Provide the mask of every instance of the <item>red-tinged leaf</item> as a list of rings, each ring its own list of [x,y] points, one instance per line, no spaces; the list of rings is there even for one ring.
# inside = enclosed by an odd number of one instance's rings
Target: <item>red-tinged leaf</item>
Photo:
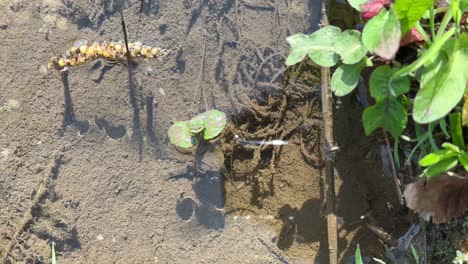
[[[385,5],[389,5],[391,2],[390,0],[371,0],[361,6],[361,11],[362,11],[361,15],[363,19],[370,19],[379,13],[382,8],[384,8]]]
[[[402,39],[400,43],[401,46],[406,46],[412,43],[418,42],[422,42],[423,40],[423,38],[416,28],[412,28],[411,30],[406,33],[406,34]]]

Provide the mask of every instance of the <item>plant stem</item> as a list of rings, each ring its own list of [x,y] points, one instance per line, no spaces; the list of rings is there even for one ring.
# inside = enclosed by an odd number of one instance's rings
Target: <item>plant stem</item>
[[[393,74],[390,79],[390,82],[394,80],[407,75],[410,73],[415,71],[425,64],[429,60],[435,57],[441,48],[445,43],[448,40],[453,36],[455,32],[455,28],[452,28],[439,38],[435,40],[433,45],[420,57],[415,61],[407,66],[400,69]]]
[[[434,39],[436,35],[435,32],[435,11],[433,5],[430,9],[430,23],[431,35],[433,39]]]
[[[450,21],[452,17],[452,10],[450,9],[448,9],[441,23],[437,33],[437,39],[442,38],[442,36],[446,30],[447,26]]]
[[[432,45],[432,42],[426,32],[422,27],[418,21],[415,25],[415,26],[417,30],[421,35],[426,43],[430,46]]]

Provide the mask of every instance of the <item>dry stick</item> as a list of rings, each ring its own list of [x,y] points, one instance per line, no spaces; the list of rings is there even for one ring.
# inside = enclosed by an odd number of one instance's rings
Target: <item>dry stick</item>
[[[324,124],[325,150],[326,160],[325,159],[326,173],[326,177],[325,186],[327,190],[326,194],[327,216],[328,245],[329,249],[329,264],[338,264],[338,243],[337,224],[335,204],[336,199],[335,194],[334,167],[334,155],[333,148],[334,144],[333,133],[333,107],[332,96],[330,93],[330,68],[321,68],[321,85],[322,109]],[[326,12],[326,0],[322,0],[322,22],[324,25],[328,25],[328,20]]]
[[[398,179],[394,161],[393,156],[390,150],[390,147],[388,138],[387,134],[385,130],[383,130],[384,134],[385,144],[386,142],[386,148],[385,148],[387,156],[391,159],[391,162],[390,162],[392,174],[395,186],[395,189],[400,205],[404,205],[404,199],[401,190],[400,186],[400,182]],[[393,150],[396,151],[398,150]]]
[[[16,230],[12,237],[11,236],[10,242],[6,244],[3,248],[4,253],[2,263],[6,263],[10,252],[13,248],[22,232],[28,229],[33,222],[34,218],[34,212],[37,208],[37,207],[46,196],[52,181],[55,176],[58,172],[64,154],[57,154],[54,159],[50,162],[48,166],[50,170],[44,174],[44,176],[35,191],[35,195],[32,199],[32,202],[28,209],[19,222],[16,226]]]

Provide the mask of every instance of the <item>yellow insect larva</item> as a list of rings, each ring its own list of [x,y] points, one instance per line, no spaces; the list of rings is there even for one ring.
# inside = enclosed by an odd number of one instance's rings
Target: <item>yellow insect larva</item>
[[[96,54],[96,50],[95,47],[91,46],[90,45],[87,49],[86,53],[90,58],[94,58]]]
[[[123,52],[123,47],[125,46],[121,45],[123,44],[117,43],[115,45],[115,51],[118,52]]]
[[[95,46],[95,50],[97,55],[101,56],[103,53],[103,49],[100,45],[96,45],[98,46]]]
[[[79,48],[74,46],[72,47],[71,47],[69,51],[70,51],[72,55],[76,55],[78,52]]]
[[[62,58],[60,58],[57,62],[60,67],[64,67],[67,66],[67,62]]]
[[[154,56],[156,56],[160,53],[161,49],[159,48],[155,48],[157,47],[151,49],[151,54]]]
[[[131,59],[144,57],[147,58],[156,58],[160,60],[168,54],[167,50],[161,48],[144,45],[140,42],[129,43],[128,50],[126,45],[122,42],[100,42],[102,43],[95,42],[91,45],[84,41],[78,41],[73,44],[73,46],[66,51],[64,55],[52,57],[47,64],[47,68],[50,69],[54,68],[60,70],[68,66],[75,66],[86,62],[92,60],[101,58],[116,62],[122,62],[126,60],[126,55],[129,51]]]
[[[78,62],[80,63],[84,63],[86,61],[86,57],[82,54],[79,54],[77,58]]]
[[[73,66],[77,64],[77,59],[75,58],[71,58],[69,63],[71,67],[72,66]]]
[[[86,53],[87,47],[86,45],[82,45],[79,47],[80,53],[84,53],[82,54]]]
[[[137,54],[141,52],[142,48],[142,44],[139,42],[135,42],[133,46],[133,49]]]

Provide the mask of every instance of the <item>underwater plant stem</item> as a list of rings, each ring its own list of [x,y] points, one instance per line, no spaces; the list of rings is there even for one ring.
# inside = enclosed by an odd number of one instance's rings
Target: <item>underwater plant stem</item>
[[[395,189],[400,205],[404,205],[405,201],[404,202],[403,196],[401,190],[400,180],[398,179],[397,170],[395,166],[395,162],[398,161],[398,167],[399,167],[398,146],[398,138],[396,138],[394,143],[394,154],[393,158],[390,162],[390,164],[392,175],[394,181]],[[386,145],[385,149],[389,158],[392,158],[392,155],[390,147],[390,141],[388,140],[388,136],[386,131],[384,129],[384,137]]]
[[[321,68],[321,92],[322,110],[324,126],[325,148],[325,153],[326,157],[325,162],[326,172],[325,170],[326,178],[325,184],[326,192],[327,220],[328,247],[329,261],[330,264],[338,264],[338,245],[337,222],[335,203],[336,203],[334,173],[334,149],[333,126],[333,107],[332,96],[330,93],[330,68]],[[324,26],[328,25],[328,21],[326,3],[327,0],[322,0],[321,15],[321,21]]]
[[[415,71],[425,64],[429,60],[435,57],[445,43],[447,41],[453,36],[455,32],[455,28],[452,28],[440,37],[434,40],[433,45],[420,57],[412,63],[400,69],[393,73],[389,81],[390,82],[397,79],[405,76]]]

